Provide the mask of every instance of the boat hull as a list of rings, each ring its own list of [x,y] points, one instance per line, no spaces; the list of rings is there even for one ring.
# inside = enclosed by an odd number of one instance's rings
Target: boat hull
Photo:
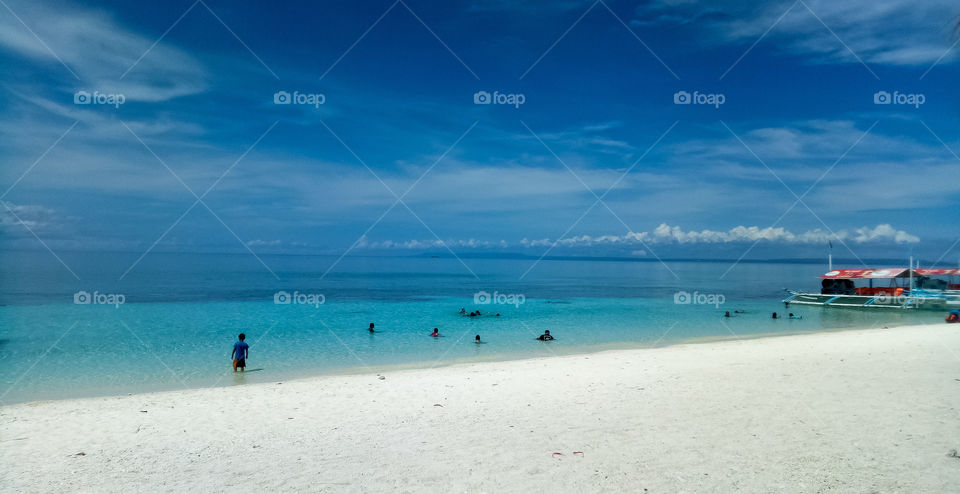
[[[806,293],[790,291],[791,295],[782,301],[788,306],[792,304],[835,307],[884,309],[915,310],[947,310],[960,308],[960,297],[936,296],[911,296],[907,295],[893,296],[843,295]]]

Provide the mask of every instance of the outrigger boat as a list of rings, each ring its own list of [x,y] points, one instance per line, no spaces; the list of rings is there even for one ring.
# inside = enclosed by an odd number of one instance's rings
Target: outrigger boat
[[[792,304],[837,307],[948,310],[960,308],[960,286],[954,278],[960,276],[960,269],[880,268],[882,269],[844,269],[832,270],[821,276],[821,289],[819,293],[805,293],[787,289],[790,296],[783,300],[786,306]],[[868,280],[868,286],[856,286],[853,280]],[[876,281],[880,282],[887,286],[874,286]]]

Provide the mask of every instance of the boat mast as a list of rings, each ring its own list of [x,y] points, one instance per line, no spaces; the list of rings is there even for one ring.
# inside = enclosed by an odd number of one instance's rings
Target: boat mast
[[[832,264],[832,241],[828,242],[830,249],[828,255],[828,271],[833,271]]]
[[[913,291],[914,287],[913,280],[913,258],[914,257],[910,256],[909,263],[909,291]]]

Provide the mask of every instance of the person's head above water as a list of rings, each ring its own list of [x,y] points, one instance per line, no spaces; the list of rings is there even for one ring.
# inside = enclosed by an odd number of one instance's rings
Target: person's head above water
[[[241,341],[245,340],[245,335],[244,333],[240,333],[238,336],[239,340]]]
[[[481,341],[480,336],[481,335],[476,335],[475,340],[476,342],[480,342]]]
[[[545,330],[545,333],[543,333],[549,335],[550,333],[550,331],[549,330]]]
[[[374,328],[375,326],[375,324],[374,323],[370,323],[369,326],[370,328]]]

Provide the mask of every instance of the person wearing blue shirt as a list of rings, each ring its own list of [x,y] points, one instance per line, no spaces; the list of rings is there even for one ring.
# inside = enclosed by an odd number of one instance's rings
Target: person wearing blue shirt
[[[242,372],[245,372],[245,361],[248,356],[248,350],[249,346],[245,341],[245,334],[242,333],[238,335],[239,341],[234,344],[233,350],[231,356],[233,359],[233,369],[236,373],[238,366]]]

